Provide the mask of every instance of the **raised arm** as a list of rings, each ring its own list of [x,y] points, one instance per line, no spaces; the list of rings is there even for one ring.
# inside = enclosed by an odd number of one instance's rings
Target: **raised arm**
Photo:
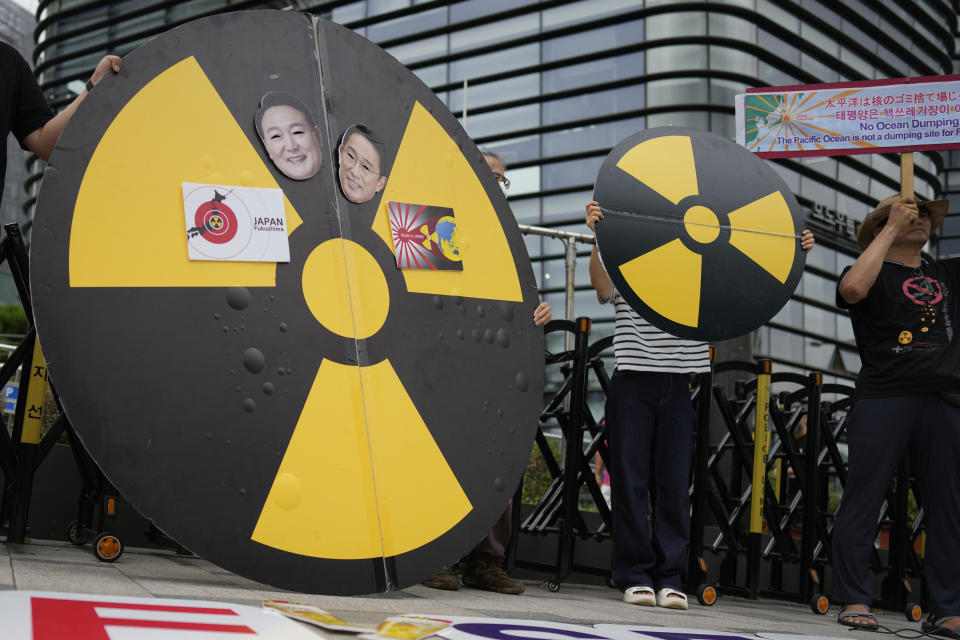
[[[591,254],[589,268],[591,283],[594,288],[602,300],[610,300],[613,290],[613,283],[604,268],[599,256],[598,247],[594,244]],[[601,209],[596,201],[592,201],[586,204],[586,224],[593,232],[596,222],[603,219],[603,215]]]
[[[840,281],[838,288],[839,294],[847,304],[855,304],[865,298],[880,272],[884,260],[898,234],[909,227],[918,216],[918,208],[913,198],[907,198],[892,205],[886,223]]]
[[[71,103],[41,127],[30,133],[23,139],[24,145],[31,151],[44,160],[48,160],[63,130],[77,108],[86,96],[88,92],[86,87]],[[114,55],[107,55],[99,61],[90,79],[91,85],[95,85],[111,70],[115,73],[119,72],[121,65],[121,58]]]

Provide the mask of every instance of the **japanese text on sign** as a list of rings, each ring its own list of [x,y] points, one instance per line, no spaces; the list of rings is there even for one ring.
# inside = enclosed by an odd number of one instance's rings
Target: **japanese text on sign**
[[[933,149],[960,148],[960,76],[945,76],[921,82],[893,83],[886,81],[848,83],[751,91],[736,97],[737,142],[764,157],[785,157],[815,155],[835,155]]]

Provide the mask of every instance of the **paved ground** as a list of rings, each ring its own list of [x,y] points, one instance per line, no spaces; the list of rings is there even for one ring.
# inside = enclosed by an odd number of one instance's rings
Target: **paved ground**
[[[417,613],[541,620],[582,624],[608,623],[707,629],[750,634],[761,632],[841,637],[864,637],[864,632],[852,632],[835,624],[836,607],[826,616],[815,616],[806,606],[767,599],[756,601],[726,596],[713,607],[702,607],[693,599],[687,613],[623,604],[617,591],[604,587],[565,583],[557,594],[535,581],[527,581],[525,594],[511,596],[464,588],[451,593],[418,586],[396,592],[364,597],[317,596],[283,592],[232,574],[200,558],[175,555],[171,552],[145,549],[127,549],[119,562],[109,564],[96,561],[89,548],[57,542],[34,542],[20,545],[0,543],[0,588],[146,597],[186,598],[221,601],[259,606],[266,599],[281,599],[314,604],[348,621],[360,623],[378,622],[392,614]],[[882,613],[881,622],[896,630],[909,626],[900,614]]]

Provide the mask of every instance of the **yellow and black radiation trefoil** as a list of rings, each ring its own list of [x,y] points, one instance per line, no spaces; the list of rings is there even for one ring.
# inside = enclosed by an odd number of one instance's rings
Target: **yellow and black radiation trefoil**
[[[31,269],[35,315],[48,365],[67,415],[93,457],[131,504],[182,545],[236,573],[283,588],[334,594],[366,593],[415,584],[469,551],[501,514],[525,466],[542,399],[542,333],[531,325],[538,294],[525,249],[509,207],[481,156],[449,111],[413,74],[373,44],[337,25],[294,12],[230,13],[189,23],[137,49],[124,60],[122,74],[105,78],[79,108],[51,160],[38,201]],[[210,232],[222,219],[184,210],[182,183],[283,191],[290,263],[190,261],[187,242],[213,242]],[[449,208],[456,216],[462,271],[398,270],[387,211],[390,200]],[[311,111],[311,137],[289,151],[261,137],[262,122],[277,123],[278,114],[257,116],[266,94],[295,96],[294,109]],[[349,179],[352,195],[369,186],[357,170],[348,176],[338,144],[346,130],[361,121],[378,146],[352,141],[365,155],[375,148],[383,181],[361,204],[344,196],[343,181]]]
[[[683,338],[716,341],[744,335],[768,321],[786,303],[802,276],[804,257],[799,245],[800,219],[799,205],[781,178],[761,160],[726,138],[695,130],[672,127],[650,129],[627,138],[611,151],[598,173],[594,196],[604,211],[604,219],[595,227],[602,260],[618,291],[641,316],[664,331]]]

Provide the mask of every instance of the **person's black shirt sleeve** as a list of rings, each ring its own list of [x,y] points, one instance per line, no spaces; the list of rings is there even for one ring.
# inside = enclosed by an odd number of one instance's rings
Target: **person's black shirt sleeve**
[[[11,46],[3,44],[4,49],[1,53],[3,60],[4,86],[10,88],[7,98],[6,113],[7,131],[12,132],[24,149],[24,138],[41,127],[54,116],[28,64]]]
[[[835,296],[835,303],[838,308],[843,309],[849,309],[852,305],[846,302],[840,293],[839,287],[841,282],[843,278],[852,267],[852,265],[844,268],[837,281],[837,284]]]

